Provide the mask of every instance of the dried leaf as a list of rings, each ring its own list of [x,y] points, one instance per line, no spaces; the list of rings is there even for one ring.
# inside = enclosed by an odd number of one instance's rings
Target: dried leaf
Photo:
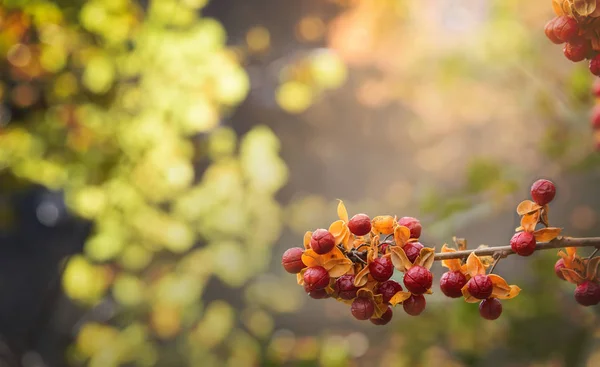
[[[574,284],[579,284],[585,280],[586,279],[579,274],[579,273],[574,270],[566,268],[562,268],[561,271],[566,280]]]
[[[490,267],[493,263],[495,261],[493,257],[494,256],[479,256],[479,258],[486,269]],[[489,246],[483,244],[477,247],[479,248],[476,249],[482,249],[489,248]]]
[[[458,251],[462,251],[467,249],[467,240],[463,238],[461,238],[453,237],[453,240],[456,245],[457,245]]]
[[[451,271],[459,271],[461,268],[461,261],[458,259],[449,259],[447,260],[442,260],[441,262],[442,266],[446,267],[447,268]],[[456,252],[456,250],[448,247],[447,244],[444,244],[441,249],[442,254],[443,253],[449,253]]]
[[[378,234],[380,233],[386,235],[393,233],[394,227],[395,222],[394,217],[387,215],[383,216],[377,216],[372,219],[372,231]]]
[[[596,0],[573,0],[573,8],[579,15],[583,16],[587,16],[594,12],[596,8]]]
[[[322,266],[321,265],[322,263],[322,259],[320,254],[315,253],[312,249],[308,249],[302,254],[301,258],[303,263],[308,267]]]
[[[560,234],[562,229],[561,228],[551,227],[546,227],[548,228],[543,228],[538,230],[534,232],[534,237],[535,235],[536,242],[547,242],[551,241],[556,238]]]
[[[328,230],[334,237],[336,245],[343,243],[344,239],[347,235],[349,232],[349,230],[346,224],[343,220],[339,220],[334,222],[330,225],[330,226]]]
[[[396,305],[401,303],[412,296],[410,292],[399,291],[393,296],[392,297],[389,302],[392,306],[396,306]]]
[[[339,218],[345,222],[347,223],[349,222],[347,210],[344,204],[343,205],[343,201],[338,199],[339,201],[337,208],[337,213]]]
[[[470,276],[473,277],[477,275],[485,275],[486,271],[485,267],[481,261],[478,256],[473,253],[471,253],[467,259],[466,263],[467,267],[467,271]]]
[[[402,272],[405,272],[413,266],[413,265],[408,258],[406,254],[402,248],[398,246],[394,246],[390,248],[391,258],[393,264],[396,269]]]
[[[540,209],[542,207],[541,206],[534,202],[530,200],[525,200],[518,204],[518,205],[516,209],[517,212],[520,216],[531,213]]]
[[[596,277],[598,273],[598,267],[600,264],[600,257],[595,257],[591,259],[587,262],[586,277],[589,280],[594,280]]]
[[[368,289],[364,288],[362,288],[357,291],[357,297],[366,298],[372,300],[374,300],[374,295],[372,291]]]
[[[467,303],[477,303],[481,301],[481,300],[476,298],[472,296],[468,290],[468,286],[466,284],[461,290],[462,293],[464,298]]]
[[[394,230],[394,240],[396,245],[399,246],[404,246],[410,238],[410,230],[408,227],[402,226],[397,226]]]
[[[348,260],[346,256],[343,253],[338,247],[334,247],[332,250],[325,254],[319,255],[320,257],[320,262],[323,264],[330,260],[337,259],[341,259]]]
[[[515,297],[520,293],[521,289],[521,288],[515,285],[511,285],[510,287],[510,291],[506,294],[496,296],[496,298],[501,299],[511,299]]]
[[[330,277],[335,278],[339,277],[347,273],[352,268],[353,264],[349,259],[335,259],[329,261],[324,264],[324,268],[329,272]]]
[[[387,304],[383,304],[382,301],[377,302],[376,298],[374,304],[375,305],[374,309],[373,318],[381,318],[381,317],[387,310]]]
[[[365,266],[361,271],[357,273],[355,277],[354,284],[357,287],[362,287],[367,283],[368,279],[369,271],[369,267]]]
[[[525,231],[529,232],[533,232],[539,220],[540,213],[541,212],[537,211],[532,213],[524,215],[521,219],[521,225]]]
[[[564,14],[564,10],[563,12],[561,1],[559,0],[552,0],[552,6],[553,10],[557,16],[565,15]]]
[[[305,268],[301,270],[301,272],[296,274],[297,276],[297,283],[302,286],[304,285],[304,274],[307,268]]]
[[[354,238],[348,228],[348,230],[346,232],[346,234],[342,240],[341,242],[344,247],[346,251],[350,251],[352,249],[352,245],[353,241],[350,240]]]
[[[493,289],[492,296],[498,298],[508,295],[511,290],[511,288],[508,284],[501,276],[494,274],[489,274],[489,277],[492,282],[493,286]]]
[[[312,234],[312,232],[308,231],[307,231],[304,236],[303,242],[305,250],[306,249],[310,249],[310,245]]]
[[[420,253],[416,259],[415,260],[415,264],[418,265],[425,267],[426,269],[430,269],[434,262],[435,249],[433,248],[432,248],[425,247],[421,249]]]
[[[547,228],[549,225],[548,215],[549,211],[549,205],[547,204],[545,205],[544,205],[541,211],[541,216],[540,220]]]

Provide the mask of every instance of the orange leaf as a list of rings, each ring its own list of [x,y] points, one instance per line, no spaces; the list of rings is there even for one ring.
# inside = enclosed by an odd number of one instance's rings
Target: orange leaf
[[[351,240],[353,237],[349,229],[346,232],[346,234],[342,240],[341,242],[346,250],[346,251],[350,251],[352,248],[352,241]]]
[[[552,0],[552,7],[554,11],[557,16],[561,16],[565,14],[565,13],[562,8],[562,6],[560,0]]]
[[[600,257],[595,257],[591,259],[587,262],[586,277],[589,280],[593,280],[595,279],[598,272],[598,267],[600,264]]]
[[[326,262],[323,267],[328,271],[330,277],[339,277],[347,273],[351,269],[353,264],[351,260],[347,259],[333,259]]]
[[[410,230],[408,227],[402,226],[397,226],[394,230],[394,240],[396,245],[399,246],[404,246],[406,242],[410,239]]]
[[[402,272],[405,272],[413,266],[413,265],[408,258],[406,254],[402,248],[398,246],[390,246],[391,259],[393,264],[396,269]]]
[[[560,233],[562,228],[548,227],[547,228],[543,228],[538,230],[534,232],[534,237],[535,235],[536,242],[548,242],[556,238]]]
[[[349,222],[348,215],[345,205],[344,205],[342,200],[339,200],[339,202],[337,208],[337,213],[339,218],[343,221],[347,223]]]
[[[433,264],[434,260],[435,250],[436,249],[432,248],[425,247],[420,250],[420,254],[418,256],[415,260],[415,264],[418,265],[425,267],[426,269],[430,269]]]
[[[540,209],[542,207],[541,206],[530,200],[525,200],[518,204],[516,211],[521,216],[527,214],[529,214]]]
[[[511,288],[507,283],[501,276],[494,274],[490,274],[489,277],[492,282],[493,286],[493,289],[492,296],[498,298],[508,295],[511,290]]]
[[[330,260],[337,259],[343,259],[348,260],[347,258],[338,247],[334,247],[331,251],[325,254],[319,255],[317,255],[321,257],[319,261],[323,264]]]
[[[510,291],[507,293],[501,295],[495,296],[495,295],[493,296],[499,299],[511,299],[515,297],[520,293],[521,289],[521,288],[515,285],[511,285],[510,287]]]
[[[387,303],[385,304],[383,304],[382,299],[382,295],[378,295],[381,299],[379,302],[375,299],[374,305],[375,303],[373,318],[380,318],[387,310]]]
[[[539,220],[540,215],[539,211],[535,211],[535,212],[528,214],[524,215],[521,220],[521,225],[525,231],[529,232],[533,232]]]
[[[574,270],[566,268],[562,268],[561,271],[566,280],[570,282],[576,284],[580,284],[586,279],[579,274],[579,273]]]
[[[315,253],[312,249],[308,249],[302,254],[301,258],[303,263],[308,267],[322,266],[322,262],[323,258],[319,254]]]
[[[312,234],[312,232],[308,231],[304,234],[303,242],[305,249],[310,249],[310,245]]]
[[[468,290],[468,286],[466,284],[461,290],[464,298],[467,303],[477,303],[482,301],[472,296]]]
[[[397,304],[401,303],[412,296],[410,292],[399,291],[391,298],[389,302],[392,306],[396,306]]]
[[[362,270],[355,275],[354,285],[357,287],[362,287],[367,283],[368,279],[369,271],[369,267],[365,266]]]
[[[383,216],[377,216],[372,219],[372,231],[376,233],[380,233],[385,235],[393,233],[394,227],[395,222],[393,217],[388,215]]]
[[[340,220],[333,222],[328,229],[330,233],[334,236],[336,245],[341,244],[349,231],[348,227],[347,226],[344,221]]]
[[[297,282],[298,284],[303,286],[304,284],[304,274],[307,268],[303,268],[300,273],[297,273]]]
[[[467,259],[466,263],[467,267],[467,271],[470,276],[473,277],[477,275],[485,275],[486,271],[485,267],[481,261],[478,256],[473,253],[471,253]]]
[[[449,259],[447,260],[442,260],[441,262],[442,266],[446,267],[447,268],[451,271],[459,271],[461,268],[461,263],[459,259]],[[444,244],[441,249],[442,254],[443,253],[449,253],[456,252],[456,250],[447,246],[447,244]]]

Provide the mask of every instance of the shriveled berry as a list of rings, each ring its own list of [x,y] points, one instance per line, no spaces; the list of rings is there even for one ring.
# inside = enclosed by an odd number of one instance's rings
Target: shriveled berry
[[[379,284],[378,288],[376,290],[376,294],[381,294],[383,299],[383,303],[388,303],[394,295],[398,292],[403,291],[402,286],[397,282],[393,280],[388,280]]]
[[[358,288],[354,286],[355,275],[343,275],[337,279],[335,285],[335,289],[337,293],[339,298],[349,300],[355,298],[357,294]]]
[[[481,316],[485,319],[489,320],[493,320],[498,319],[502,312],[502,304],[498,299],[494,298],[489,298],[481,301],[479,307],[479,311]]]
[[[419,220],[413,217],[403,217],[399,219],[398,220],[398,224],[405,227],[409,228],[410,232],[410,238],[419,238],[421,235],[422,228],[421,224]]]
[[[351,312],[354,317],[359,320],[366,320],[371,318],[374,312],[374,304],[370,299],[362,297],[358,297],[352,302],[351,307]]]
[[[600,285],[597,283],[589,281],[585,281],[577,286],[574,294],[576,301],[580,304],[584,306],[590,306],[597,305],[600,301]]]
[[[386,311],[384,312],[380,318],[370,318],[370,320],[373,324],[378,325],[386,325],[391,320],[393,315],[393,311],[391,307],[389,306],[388,306]]]
[[[376,280],[382,282],[387,280],[393,275],[394,267],[392,262],[389,257],[379,257],[372,261],[369,265],[369,271],[372,277]]]
[[[574,39],[566,43],[563,49],[563,52],[566,58],[574,62],[579,62],[584,60],[592,50],[591,44],[588,40],[581,38],[574,38]]]
[[[363,236],[367,234],[371,231],[371,219],[365,214],[357,214],[352,217],[348,223],[348,227],[350,231],[355,235],[359,236]]]
[[[555,25],[558,18],[559,17],[555,17],[547,23],[544,30],[547,37],[550,41],[556,44],[560,44],[564,42],[565,41],[562,41],[556,36],[555,31]]]
[[[567,16],[558,16],[554,24],[554,33],[556,37],[560,40],[564,42],[568,42],[578,35],[579,31],[579,26],[575,19],[571,18]]]
[[[557,260],[556,264],[555,262],[554,270],[556,274],[560,279],[565,280],[566,280],[561,270],[561,269],[565,268],[564,259],[562,258],[558,260]]]
[[[314,266],[316,267],[311,267],[306,270],[303,277],[305,284],[305,289],[307,292],[311,292],[315,290],[323,289],[329,285],[330,277],[326,269],[321,266]]]
[[[532,255],[535,251],[536,247],[536,240],[534,234],[530,232],[523,231],[514,234],[510,241],[511,249],[516,253],[521,256],[528,256]]]
[[[597,76],[600,76],[600,54],[597,54],[590,60],[589,65],[589,69],[591,73]]]
[[[545,179],[539,179],[532,184],[531,191],[530,189],[532,198],[537,204],[542,206],[547,204],[553,200],[555,196],[556,192],[556,188],[554,184],[550,181]]]
[[[592,110],[591,119],[591,124],[593,129],[597,130],[600,129],[600,106],[596,105]]]
[[[285,251],[282,257],[282,264],[284,268],[287,272],[295,274],[300,272],[306,266],[302,261],[301,257],[304,252],[304,249],[298,247],[294,247],[289,249]]]
[[[467,279],[465,275],[459,271],[449,271],[444,273],[440,279],[440,289],[447,297],[456,298],[462,297],[462,292],[461,290],[467,282]]]
[[[426,301],[423,295],[413,295],[403,302],[403,307],[406,313],[412,316],[417,316],[422,313],[426,306]]]
[[[406,253],[407,257],[411,263],[415,263],[414,262],[419,255],[421,250],[424,246],[419,242],[407,242],[403,247],[404,252]]]
[[[323,254],[327,253],[332,250],[335,246],[335,241],[334,237],[330,232],[325,229],[317,229],[312,235],[310,245],[313,250],[318,254]]]
[[[408,291],[416,295],[425,293],[429,289],[431,288],[432,284],[433,277],[431,272],[422,266],[417,265],[412,267],[405,273],[404,278],[404,283]]]
[[[493,291],[493,284],[489,276],[485,275],[479,274],[470,279],[467,283],[468,290],[470,294],[474,297],[478,299],[486,299],[490,297]]]

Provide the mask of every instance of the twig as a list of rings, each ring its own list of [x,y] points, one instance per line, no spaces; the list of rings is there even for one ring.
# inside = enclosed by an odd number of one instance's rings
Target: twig
[[[506,256],[503,252],[497,252],[494,256],[495,260],[489,270],[489,274],[492,274],[497,264],[500,260],[501,259]]]
[[[592,252],[591,256],[590,254],[587,259],[589,260],[590,259],[594,257],[595,254],[596,256],[596,252],[597,254],[599,250],[600,252],[600,247],[598,247]]]

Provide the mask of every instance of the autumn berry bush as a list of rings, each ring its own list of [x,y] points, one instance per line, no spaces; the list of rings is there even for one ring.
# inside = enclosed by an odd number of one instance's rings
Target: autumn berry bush
[[[411,316],[423,314],[427,304],[426,297],[432,293],[433,275],[430,270],[434,261],[441,261],[442,266],[449,270],[440,277],[440,291],[449,298],[462,298],[469,303],[478,303],[480,316],[488,320],[495,320],[502,315],[502,301],[516,297],[522,290],[517,286],[508,284],[504,278],[493,272],[498,261],[509,255],[531,256],[538,250],[564,248],[558,252],[559,258],[554,267],[554,272],[559,278],[575,284],[574,297],[576,302],[584,306],[600,304],[600,281],[597,270],[600,258],[595,256],[597,249],[590,257],[582,258],[577,255],[576,248],[586,246],[600,248],[600,240],[559,237],[562,229],[549,226],[549,204],[556,196],[556,187],[550,180],[540,179],[533,183],[530,192],[532,200],[525,200],[518,204],[516,210],[520,217],[520,225],[509,242],[510,246],[490,247],[483,246],[468,251],[466,240],[454,238],[454,248],[444,244],[439,252],[419,242],[423,226],[417,218],[382,215],[371,218],[362,212],[349,219],[345,205],[340,201],[337,209],[338,219],[327,228],[304,233],[304,248],[296,247],[286,250],[282,258],[282,265],[286,271],[297,274],[297,281],[313,299],[331,298],[349,305],[351,314],[358,320],[368,320],[375,325],[387,325],[394,315],[393,307],[401,304],[405,313]],[[572,38],[573,23],[562,19],[552,35],[561,40]],[[392,279],[396,271],[403,274],[401,283]]]

